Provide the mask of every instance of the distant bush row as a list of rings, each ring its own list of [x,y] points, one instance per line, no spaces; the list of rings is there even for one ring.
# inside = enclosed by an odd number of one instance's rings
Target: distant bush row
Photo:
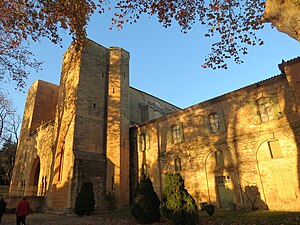
[[[148,175],[143,175],[135,191],[134,199],[131,213],[138,223],[143,224],[147,224],[157,222],[159,222],[162,215],[171,220],[174,225],[194,225],[199,221],[198,214],[198,209],[194,199],[193,198],[184,187],[184,181],[179,173],[172,174],[170,173],[165,176],[163,192],[163,198],[161,202],[153,188],[153,185]],[[87,182],[82,185],[81,190],[77,196],[75,204],[75,214],[80,215],[78,216],[90,215],[94,209],[95,203],[93,190],[93,186],[91,182]]]

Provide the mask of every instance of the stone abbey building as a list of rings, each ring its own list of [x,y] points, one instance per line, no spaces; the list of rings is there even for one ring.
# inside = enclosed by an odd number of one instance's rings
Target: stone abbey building
[[[83,182],[92,181],[97,208],[103,209],[107,207],[105,195],[113,194],[119,207],[129,205],[132,198],[133,191],[141,174],[148,173],[153,181],[155,190],[161,198],[164,174],[171,172],[180,172],[185,180],[185,186],[199,205],[204,202],[216,204],[218,208],[226,210],[255,209],[287,210],[300,211],[299,175],[300,171],[299,158],[300,139],[300,57],[278,65],[282,74],[184,109],[179,108],[158,98],[129,86],[129,52],[117,47],[106,48],[88,39],[88,44],[77,52],[72,45],[64,55],[60,82],[59,86],[43,81],[36,81],[28,91],[12,180],[10,188],[10,196],[41,196],[45,203],[47,209],[68,210],[74,208],[75,200]]]

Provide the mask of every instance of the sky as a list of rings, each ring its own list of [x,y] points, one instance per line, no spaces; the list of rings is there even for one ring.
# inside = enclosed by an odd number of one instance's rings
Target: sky
[[[249,54],[241,58],[246,62],[240,65],[230,62],[227,70],[214,70],[201,68],[205,57],[210,51],[211,39],[204,37],[205,28],[196,25],[186,34],[181,33],[178,25],[174,24],[169,28],[165,28],[154,18],[143,17],[137,24],[132,25],[128,24],[120,31],[115,28],[110,31],[110,15],[96,15],[92,17],[87,29],[88,38],[106,47],[115,46],[121,47],[130,53],[130,86],[137,88],[171,103],[179,107],[184,108],[268,78],[280,74],[278,66],[283,60],[287,61],[300,55],[300,43],[268,25],[258,34],[266,43],[262,46],[249,48]],[[31,72],[24,93],[14,90],[15,83],[3,84],[9,92],[9,96],[13,101],[18,113],[23,115],[27,91],[33,82],[38,79],[57,84],[59,83],[63,54],[71,43],[71,39],[67,34],[63,34],[63,49],[47,40],[31,44],[31,48],[38,60],[43,61],[42,69],[39,73]]]

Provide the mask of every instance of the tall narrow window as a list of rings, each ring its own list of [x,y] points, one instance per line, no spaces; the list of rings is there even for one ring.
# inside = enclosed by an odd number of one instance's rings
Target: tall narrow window
[[[63,145],[61,152],[60,151],[58,158],[59,156],[59,161],[58,176],[58,181],[61,181],[62,179],[63,168],[64,156],[64,147]]]
[[[141,151],[144,151],[150,148],[150,141],[149,134],[147,133],[142,133],[140,136],[140,141]]]
[[[172,126],[172,131],[173,143],[179,143],[180,141],[180,128],[178,124],[176,124]]]
[[[114,188],[114,176],[112,176],[111,179],[111,189],[113,192]]]
[[[272,120],[274,118],[273,113],[273,109],[270,103],[268,98],[264,97],[257,100],[257,102],[258,108],[261,120],[263,122],[270,120]]]
[[[141,151],[145,151],[146,149],[146,137],[145,133],[144,133],[140,135],[140,138],[141,142],[140,140],[141,144]]]
[[[175,172],[180,172],[181,170],[181,159],[179,158],[175,158],[174,160]]]
[[[209,115],[209,119],[211,130],[212,133],[215,134],[219,133],[220,130],[219,117],[217,113],[213,113]]]
[[[271,140],[273,141],[269,141],[268,144],[270,152],[271,158],[279,158],[283,157],[281,149],[279,144],[279,140]]]

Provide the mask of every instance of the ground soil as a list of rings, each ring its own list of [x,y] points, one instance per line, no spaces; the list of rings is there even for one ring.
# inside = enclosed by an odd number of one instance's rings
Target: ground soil
[[[90,216],[86,217],[79,217],[73,214],[61,215],[41,213],[37,213],[33,214],[29,214],[26,219],[26,225],[137,225],[133,218],[127,218],[123,217],[117,218],[113,218],[105,214],[94,214]],[[13,214],[4,214],[1,225],[16,225],[16,216]],[[159,223],[155,223],[151,225],[168,225],[168,221],[163,220]]]

